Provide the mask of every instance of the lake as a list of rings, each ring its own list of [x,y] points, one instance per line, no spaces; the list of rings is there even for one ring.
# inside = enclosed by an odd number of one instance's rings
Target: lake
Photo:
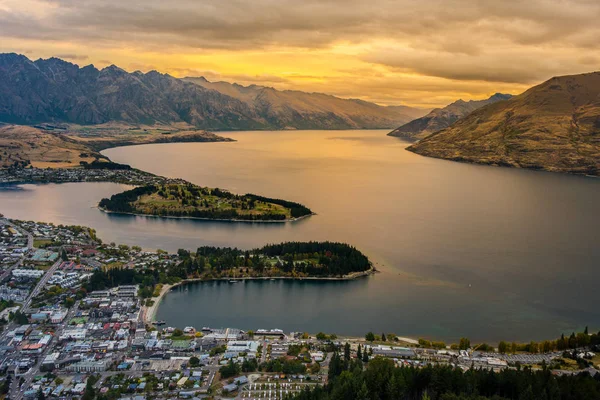
[[[600,328],[599,286],[600,280],[600,179],[458,163],[419,156],[404,150],[409,144],[376,131],[302,131],[221,133],[238,141],[234,143],[188,143],[147,145],[110,149],[103,152],[114,161],[162,175],[182,178],[203,186],[224,188],[239,193],[254,193],[303,203],[318,214],[295,223],[271,224],[214,222],[108,215],[93,208],[99,199],[124,190],[123,184],[95,183],[48,185],[23,185],[21,190],[0,190],[0,212],[10,217],[94,226],[103,240],[171,250],[209,245],[251,248],[270,243],[294,240],[331,240],[351,243],[370,257],[381,273],[352,282],[295,282],[199,283],[176,289],[165,296],[156,316],[173,326],[262,328],[358,335],[370,331],[453,341],[465,335],[476,341],[549,339],[588,325],[595,330]]]

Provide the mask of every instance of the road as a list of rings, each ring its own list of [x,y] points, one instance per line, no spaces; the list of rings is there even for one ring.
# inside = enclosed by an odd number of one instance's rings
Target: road
[[[23,305],[24,312],[29,311],[29,307],[32,299],[36,297],[44,287],[50,278],[62,263],[62,259],[59,259],[53,264],[51,268],[47,270],[35,287],[31,292],[26,300]]]

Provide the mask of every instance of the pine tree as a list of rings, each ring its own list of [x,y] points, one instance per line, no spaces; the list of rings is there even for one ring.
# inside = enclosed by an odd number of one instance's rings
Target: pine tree
[[[355,400],[366,400],[370,399],[369,392],[365,381],[363,381],[361,386],[359,390],[356,394]]]
[[[357,355],[357,359],[362,360],[362,348],[360,344],[358,346]]]

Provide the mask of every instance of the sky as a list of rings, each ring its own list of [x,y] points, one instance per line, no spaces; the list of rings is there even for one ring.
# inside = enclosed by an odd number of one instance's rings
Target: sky
[[[590,0],[251,0],[0,0],[0,52],[17,52],[33,59],[55,56],[82,66],[92,64],[99,68],[114,64],[128,71],[158,71],[178,77],[203,76],[212,81],[225,81],[331,94],[346,98],[357,98],[385,105],[442,106],[458,99],[483,99],[496,92],[517,94],[554,76],[600,70],[600,0]]]

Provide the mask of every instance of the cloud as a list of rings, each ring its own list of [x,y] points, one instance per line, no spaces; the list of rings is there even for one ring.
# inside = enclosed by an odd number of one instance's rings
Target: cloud
[[[58,58],[75,61],[84,61],[88,59],[89,58],[87,55],[71,54],[57,54],[56,57]]]
[[[157,0],[4,0],[0,8],[0,33],[5,49],[31,48],[35,54],[63,54],[68,59],[77,61],[83,51],[95,62],[110,59],[132,69],[156,69],[178,76],[213,74],[213,78],[236,79],[245,84],[258,83],[284,88],[308,87],[336,94],[344,93],[351,97],[374,97],[390,103],[392,96],[415,99],[418,93],[434,97],[421,99],[421,103],[437,102],[456,94],[486,95],[492,86],[517,90],[556,75],[584,72],[599,68],[600,4],[597,0],[421,0],[252,0],[175,0],[168,2]],[[431,82],[446,91],[415,88],[415,82],[428,87]]]

